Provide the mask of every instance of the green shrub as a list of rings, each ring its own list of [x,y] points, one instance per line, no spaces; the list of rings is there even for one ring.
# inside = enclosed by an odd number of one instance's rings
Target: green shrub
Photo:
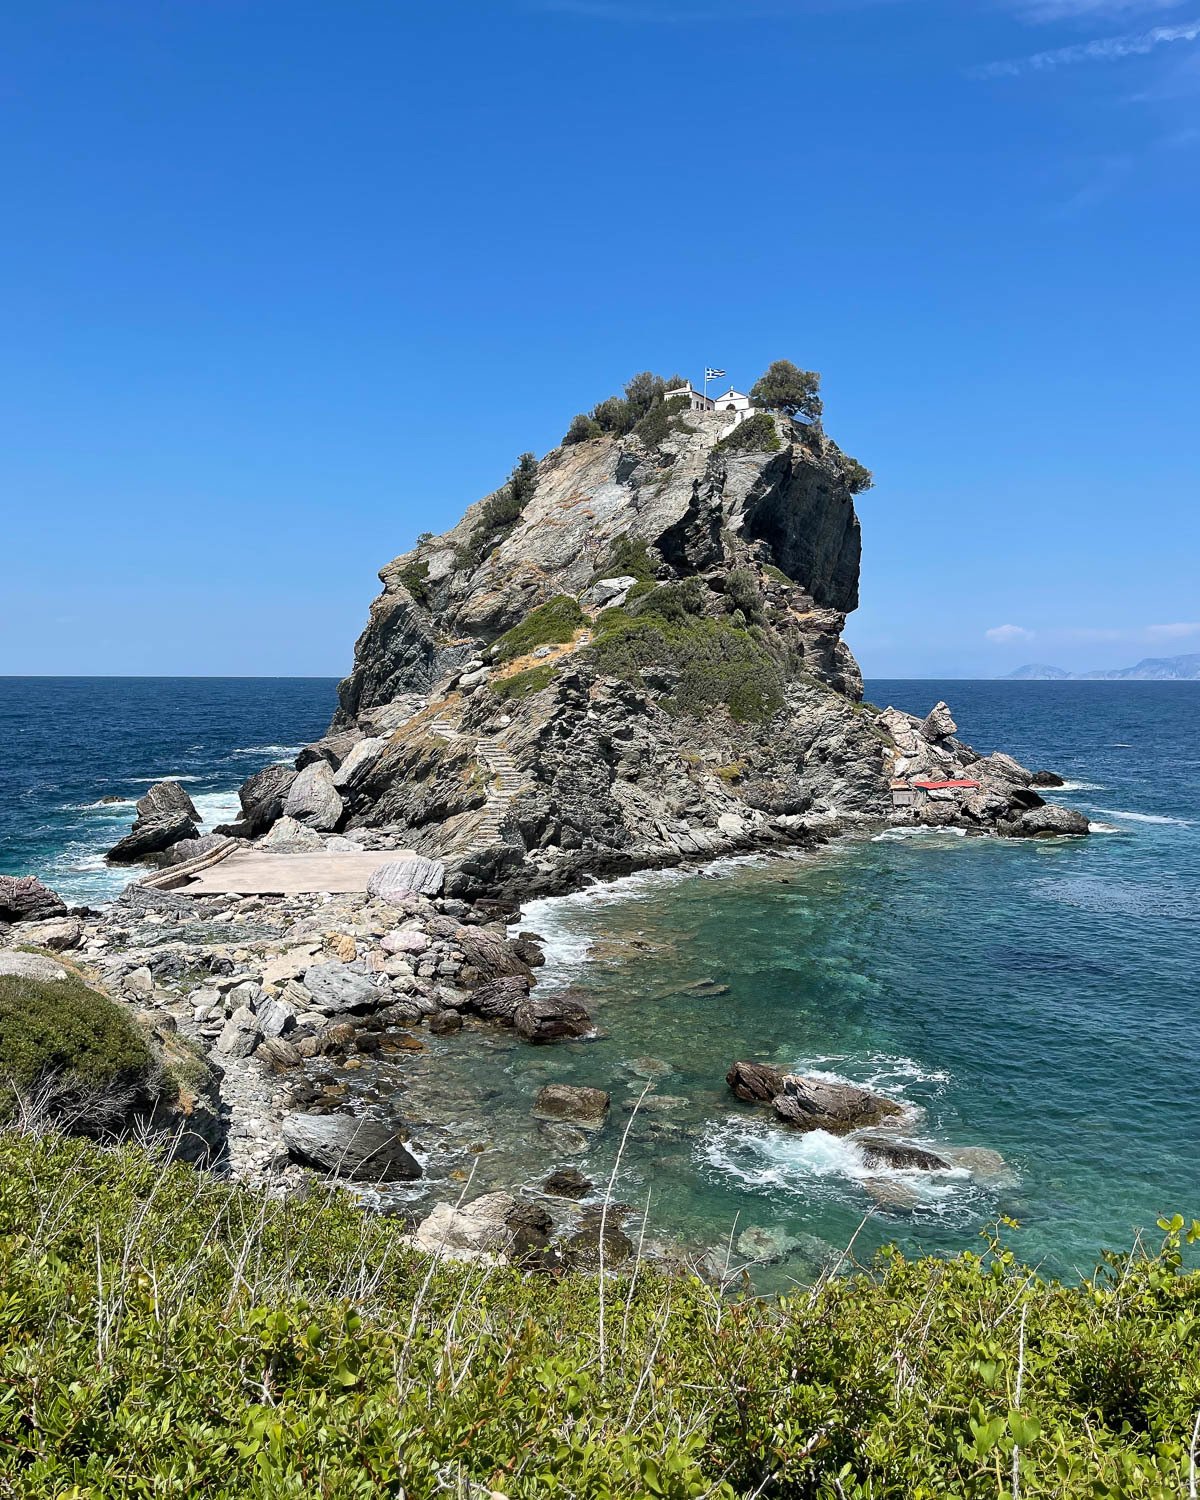
[[[426,560],[418,559],[400,569],[397,575],[399,580],[418,604],[425,606],[429,603],[428,581],[429,565]]]
[[[630,431],[637,419],[637,415],[623,398],[613,396],[599,403],[592,411],[591,418],[603,432],[621,436]]]
[[[638,615],[652,615],[667,621],[679,622],[689,617],[703,616],[708,591],[702,580],[694,576],[681,581],[652,586],[634,596],[635,590],[631,589],[625,606]]]
[[[131,1149],[103,1150],[82,1141],[0,1134],[0,1492],[17,1500],[200,1496],[207,1500],[371,1500],[385,1496],[424,1500],[497,1491],[513,1500],[569,1495],[575,1500],[935,1500],[999,1500],[1018,1490],[1024,1500],[1174,1500],[1189,1493],[1190,1447],[1200,1396],[1200,1274],[1183,1270],[1179,1230],[1168,1229],[1161,1253],[1107,1258],[1102,1270],[1078,1287],[1045,1280],[994,1239],[977,1254],[909,1261],[895,1253],[778,1301],[739,1296],[641,1264],[635,1275],[537,1277],[513,1268],[430,1263],[404,1244],[405,1223],[367,1213],[339,1194],[276,1201]],[[1113,1403],[1072,1362],[1072,1350],[1102,1345],[1115,1329],[1139,1349],[1133,1406],[1122,1384]]]
[[[573,596],[563,594],[555,596],[533,610],[522,620],[494,642],[491,651],[493,660],[503,662],[524,655],[542,645],[566,644],[586,621],[578,602]]]
[[[757,412],[743,421],[716,445],[716,450],[728,453],[751,452],[778,452],[782,447],[773,418],[766,412]]]
[[[801,416],[810,421],[818,421],[822,412],[822,402],[820,396],[820,374],[802,370],[789,360],[774,361],[751,389],[750,398],[755,405],[781,411],[790,416]]]
[[[640,582],[654,580],[656,565],[649,555],[647,544],[644,540],[631,538],[627,533],[614,537],[604,562],[593,576],[593,582],[606,577],[632,576]]]
[[[546,662],[506,677],[492,680],[490,686],[495,696],[503,701],[514,700],[521,700],[543,690],[550,685],[556,675],[557,667],[554,662]]]
[[[790,588],[795,588],[795,583],[783,570],[772,564],[764,564],[763,569],[764,574],[777,583]]]
[[[725,586],[726,596],[735,610],[740,610],[749,621],[760,624],[764,618],[762,596],[758,581],[753,572],[745,567],[733,570],[727,577]]]
[[[722,705],[739,722],[768,720],[783,705],[785,680],[780,662],[755,633],[728,621],[698,617],[679,606],[677,597],[668,616],[647,607],[662,590],[655,590],[639,607],[638,614],[614,607],[599,616],[593,651],[599,668],[604,674],[636,681],[642,668],[659,667],[678,674],[679,681],[663,705],[682,715],[701,716]]]
[[[690,410],[690,400],[685,394],[665,400],[659,399],[635,425],[632,431],[647,447],[656,448],[673,432],[686,430],[687,426],[683,419],[683,414]]]
[[[856,495],[865,492],[873,487],[874,482],[872,472],[858,461],[843,454],[841,465],[843,480],[852,494]]]
[[[593,439],[602,435],[602,429],[599,423],[593,417],[580,413],[574,417],[563,439],[563,443],[567,445],[575,444]]]
[[[465,561],[472,565],[478,563],[499,540],[515,527],[536,488],[538,476],[537,457],[527,451],[521,455],[507,482],[483,503],[467,544]]]
[[[13,1113],[18,1099],[43,1097],[50,1111],[86,1124],[107,1114],[109,1104],[147,1090],[156,1078],[157,1066],[149,1047],[130,1017],[116,1004],[73,975],[64,980],[36,980],[0,975],[0,1121]]]

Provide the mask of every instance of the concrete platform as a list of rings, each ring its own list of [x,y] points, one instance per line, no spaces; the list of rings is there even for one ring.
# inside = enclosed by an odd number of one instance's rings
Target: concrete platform
[[[372,873],[383,864],[403,856],[406,851],[322,852],[287,853],[241,849],[201,871],[177,889],[183,895],[232,894],[292,894],[364,892]]]

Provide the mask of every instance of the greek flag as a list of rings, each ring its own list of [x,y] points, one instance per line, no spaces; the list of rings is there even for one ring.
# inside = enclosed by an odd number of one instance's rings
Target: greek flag
[[[710,380],[725,377],[726,373],[725,369],[715,368],[706,368],[705,376],[706,380]]]

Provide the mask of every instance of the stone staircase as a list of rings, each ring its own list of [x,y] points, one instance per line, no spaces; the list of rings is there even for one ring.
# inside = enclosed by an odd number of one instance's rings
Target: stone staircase
[[[513,796],[526,787],[527,782],[512,756],[494,738],[480,738],[475,743],[476,757],[491,775],[485,806],[480,812],[477,834],[478,844],[483,848],[503,841],[502,823]],[[445,717],[437,716],[427,722],[429,731],[451,744],[469,739]]]

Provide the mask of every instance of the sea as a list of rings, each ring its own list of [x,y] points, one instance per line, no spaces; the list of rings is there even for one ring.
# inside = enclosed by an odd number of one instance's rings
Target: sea
[[[1090,817],[1092,838],[1026,842],[896,829],[843,838],[794,858],[729,860],[703,872],[644,874],[525,908],[519,926],[547,940],[546,987],[574,986],[599,1024],[595,1041],[536,1049],[500,1032],[429,1039],[428,1050],[380,1066],[356,1085],[371,1108],[391,1100],[412,1122],[432,1169],[421,1193],[534,1183],[551,1166],[571,1162],[636,1210],[647,1236],[735,1269],[755,1251],[783,1257],[752,1273],[767,1288],[804,1280],[851,1244],[860,1258],[889,1243],[913,1254],[978,1248],[998,1221],[1022,1259],[1067,1279],[1089,1273],[1103,1247],[1125,1249],[1164,1215],[1200,1216],[1200,683],[936,681],[868,681],[868,699],[923,714],[940,698],[949,702],[964,740],[1066,777],[1060,797]],[[0,679],[0,872],[37,874],[73,902],[96,904],[114,895],[128,876],[105,867],[102,853],[130,824],[135,799],[157,778],[182,780],[210,826],[233,815],[239,781],[323,732],[336,702],[332,679]],[[881,1171],[851,1140],[790,1131],[729,1095],[723,1075],[741,1057],[877,1086],[913,1107],[906,1138],[949,1156],[953,1170],[932,1175]],[[533,1095],[549,1079],[602,1086],[614,1096],[611,1124],[596,1140],[551,1136],[529,1116]]]

